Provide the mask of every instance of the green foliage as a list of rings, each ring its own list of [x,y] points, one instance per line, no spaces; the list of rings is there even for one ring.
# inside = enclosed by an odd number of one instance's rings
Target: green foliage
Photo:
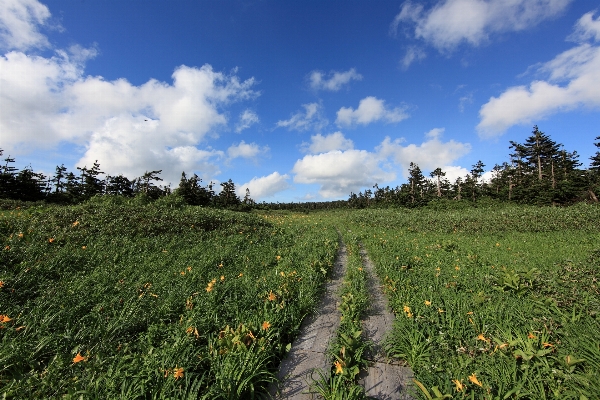
[[[178,196],[167,196],[145,205],[141,198],[106,197],[102,195],[77,206],[34,207],[2,212],[0,218],[0,313],[0,395],[10,398],[154,398],[158,399],[203,398],[249,399],[264,396],[279,361],[296,335],[303,317],[315,308],[324,277],[321,269],[330,270],[337,247],[337,233],[317,219],[293,215],[255,215],[185,206]]]
[[[597,377],[600,363],[600,281],[598,244],[599,240],[600,208],[586,204],[568,208],[503,207],[454,210],[410,210],[400,213],[389,210],[367,210],[348,213],[345,226],[360,235],[384,283],[384,289],[396,314],[394,330],[386,345],[389,354],[405,361],[414,369],[417,392],[424,398],[516,398],[598,398],[599,385]]]

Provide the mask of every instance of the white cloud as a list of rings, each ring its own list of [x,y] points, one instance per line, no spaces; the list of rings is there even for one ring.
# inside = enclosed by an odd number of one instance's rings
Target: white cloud
[[[256,201],[272,196],[279,192],[286,190],[290,187],[288,183],[289,176],[286,174],[282,175],[277,172],[273,172],[272,174],[265,176],[259,178],[255,177],[248,182],[239,186],[237,190],[238,196],[243,198],[246,193],[246,188],[250,189],[250,197]]]
[[[219,128],[227,124],[227,117],[218,110],[233,102],[247,99],[259,95],[253,90],[254,78],[242,81],[236,76],[213,71],[209,64],[199,68],[183,66],[176,68],[172,75],[173,84],[151,80],[139,86],[133,85],[123,78],[108,82],[101,77],[85,76],[85,61],[97,55],[97,50],[73,46],[67,50],[55,49],[55,55],[50,57],[31,55],[21,51],[12,51],[0,56],[0,129],[4,149],[13,153],[51,148],[61,143],[73,143],[86,151],[77,164],[91,166],[95,160],[99,160],[102,170],[109,174],[124,174],[131,178],[142,175],[145,171],[162,169],[165,182],[178,183],[181,171],[198,171],[202,177],[219,173],[215,162],[224,156],[223,151],[196,148],[208,136],[214,136]],[[0,5],[2,24],[2,39],[7,47],[24,49],[44,46],[47,42],[37,36],[37,29],[50,15],[45,6],[29,1],[20,2],[4,1]]]
[[[380,156],[384,158],[391,158],[397,165],[401,166],[404,176],[408,177],[408,168],[411,162],[416,163],[423,170],[432,170],[443,165],[449,165],[456,160],[470,152],[471,148],[470,144],[458,142],[451,140],[443,143],[440,139],[444,131],[444,128],[435,128],[426,133],[427,140],[419,145],[411,144],[403,146],[403,139],[392,140],[387,136],[377,149]]]
[[[311,136],[311,144],[303,143],[303,150],[312,154],[323,153],[335,150],[346,150],[353,149],[354,145],[352,140],[345,138],[342,132],[338,131],[329,135],[323,136],[319,134]]]
[[[441,167],[442,171],[446,173],[446,174],[443,178],[447,179],[450,183],[454,183],[459,176],[464,182],[466,175],[470,173],[470,171],[463,167],[457,166],[443,166],[445,167]]]
[[[237,133],[241,133],[245,129],[249,128],[252,125],[259,122],[259,118],[257,114],[250,110],[245,110],[240,114],[239,121],[236,126],[235,131]]]
[[[0,48],[7,50],[20,50],[24,51],[33,48],[46,48],[50,46],[47,37],[40,33],[38,28],[46,24],[51,15],[49,9],[44,5],[35,0],[2,0],[0,3]]]
[[[539,72],[548,75],[548,81],[538,80],[534,81],[527,86],[518,86],[509,88],[497,97],[493,97],[479,109],[480,121],[477,127],[478,132],[481,137],[493,137],[501,135],[508,128],[517,124],[530,124],[535,120],[540,119],[557,112],[571,110],[582,106],[595,108],[600,106],[600,45],[596,43],[580,43],[579,45],[560,54],[550,61],[539,67]],[[587,13],[578,22],[576,26],[577,35],[570,37],[583,40],[592,39],[600,41],[597,36],[600,23],[600,17],[592,19],[593,13]]]
[[[473,93],[470,93],[466,95],[461,97],[460,96],[458,108],[460,112],[463,113],[465,109],[465,105],[474,103],[473,102]]]
[[[268,145],[262,148],[255,143],[246,144],[243,140],[237,145],[233,145],[228,148],[227,153],[230,159],[237,158],[254,158],[260,154],[268,152],[269,150]]]
[[[352,68],[348,71],[345,72],[331,71],[329,80],[325,78],[325,74],[319,71],[312,71],[309,78],[311,88],[315,90],[321,90],[338,91],[343,87],[341,86],[348,84],[352,80],[362,80],[362,75],[356,72],[355,68]]]
[[[411,0],[403,3],[401,10],[392,23],[390,29],[394,35],[401,23],[414,23],[414,37],[426,41],[442,52],[452,51],[460,44],[465,42],[476,47],[489,39],[490,34],[504,32],[524,30],[540,23],[545,20],[556,16],[563,12],[572,0],[443,0],[427,11],[419,4],[414,4]]]
[[[425,51],[420,48],[414,46],[410,46],[407,50],[405,55],[401,63],[404,70],[408,69],[411,64],[415,61],[419,61],[425,59],[426,55]]]
[[[295,183],[312,184],[320,184],[319,194],[325,198],[334,198],[347,196],[352,192],[358,192],[361,187],[373,185],[378,182],[388,181],[395,178],[395,174],[381,169],[379,165],[379,160],[376,154],[363,150],[351,150],[341,151],[338,150],[314,155],[307,155],[295,163],[293,170]]]
[[[302,105],[306,109],[304,113],[300,111],[296,113],[288,120],[281,120],[277,122],[276,127],[283,127],[292,130],[304,131],[311,129],[318,131],[325,127],[329,123],[321,114],[322,106],[316,102]]]
[[[391,109],[386,108],[383,100],[378,99],[372,96],[368,96],[360,101],[357,109],[342,107],[337,113],[336,123],[340,126],[352,126],[358,124],[364,125],[381,120],[390,123],[398,122],[409,117],[404,108],[400,108],[398,107]]]

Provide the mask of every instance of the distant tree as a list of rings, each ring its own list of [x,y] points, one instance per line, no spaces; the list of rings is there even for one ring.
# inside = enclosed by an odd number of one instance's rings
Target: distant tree
[[[5,163],[0,169],[0,198],[16,199],[18,195],[16,191],[16,183],[17,169],[10,164],[14,163],[15,159],[9,156],[4,159]],[[0,148],[0,155],[1,157],[4,151]]]
[[[100,174],[104,174],[104,172],[100,171],[100,166],[97,159],[90,170],[85,167],[87,166],[81,167],[76,168],[81,171],[81,183],[82,195],[86,200],[96,195],[101,195],[103,191],[104,183],[99,177]]]
[[[476,164],[472,166],[471,174],[472,184],[471,183],[472,200],[475,201],[476,199],[476,193],[478,190],[478,183],[479,178],[483,175],[485,165],[480,159]]]
[[[245,195],[243,201],[244,204],[250,206],[251,206],[255,205],[255,201],[251,198],[251,196],[249,188],[246,188]]]
[[[236,193],[235,185],[230,178],[227,182],[223,182],[220,184],[222,188],[218,196],[218,202],[221,207],[227,207],[236,206],[240,204],[241,202]]]
[[[430,177],[432,178],[436,178],[437,197],[441,197],[442,196],[441,189],[441,178],[445,176],[447,174],[441,170],[443,169],[439,168],[439,167],[430,173]]]
[[[590,169],[599,174],[600,174],[600,136],[599,136],[595,138],[596,142],[595,144],[594,142],[594,146],[598,148],[594,156],[590,157],[591,160]]]
[[[108,176],[106,179],[106,185],[105,194],[109,195],[118,196],[132,197],[134,195],[133,186],[133,182],[126,177],[122,175],[116,176]]]
[[[211,198],[210,191],[206,188],[201,186],[200,184],[202,180],[195,174],[188,179],[186,176],[185,172],[182,172],[182,176],[178,187],[175,192],[177,194],[183,197],[187,204],[203,206],[209,205],[212,199]]]
[[[421,200],[423,199],[423,192],[424,188],[425,178],[421,170],[417,164],[411,162],[409,166],[409,177],[410,193],[411,203],[415,205],[416,193],[418,193]]]

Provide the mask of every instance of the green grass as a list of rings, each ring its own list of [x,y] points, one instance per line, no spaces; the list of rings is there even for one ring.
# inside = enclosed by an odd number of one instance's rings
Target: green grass
[[[599,398],[600,388],[598,377],[600,373],[600,232],[600,207],[579,206],[563,209],[513,207],[509,208],[433,212],[427,209],[414,212],[380,211],[362,211],[347,215],[352,231],[360,231],[369,253],[386,285],[386,291],[397,316],[393,334],[388,344],[390,354],[407,361],[414,370],[416,379],[431,396],[434,386],[442,393],[459,398],[584,398]]]
[[[352,383],[355,367],[361,368],[362,341],[346,344],[360,328],[359,319],[366,299],[357,242],[363,243],[379,274],[397,318],[387,349],[391,355],[405,360],[413,368],[421,397],[563,399],[599,398],[600,388],[600,207],[581,205],[565,208],[542,208],[498,205],[478,208],[338,211],[303,214],[285,213],[246,214],[184,206],[171,197],[150,204],[110,197],[70,207],[28,206],[0,212],[0,329],[0,395],[7,398],[232,399],[262,398],[303,317],[318,304],[319,291],[333,263],[338,244],[337,228],[344,233],[350,256],[342,304],[344,319],[333,351],[339,358],[343,346],[355,352],[347,366],[348,376],[333,373],[328,390],[340,398],[361,398],[361,389]]]
[[[158,203],[146,205],[96,201],[74,207],[36,207],[4,213],[0,219],[0,314],[9,318],[0,329],[0,393],[8,398],[130,398],[250,398],[264,392],[288,344],[293,340],[303,317],[315,307],[319,289],[332,264],[337,248],[337,233],[316,220],[289,215],[270,215],[262,216]],[[77,353],[86,359],[74,364]]]

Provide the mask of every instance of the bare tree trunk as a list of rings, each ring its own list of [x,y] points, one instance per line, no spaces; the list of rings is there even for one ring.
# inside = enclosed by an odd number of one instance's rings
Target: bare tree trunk
[[[594,192],[590,189],[588,191],[590,195],[590,196],[595,203],[599,202],[599,201]]]
[[[554,171],[554,161],[552,160],[551,166],[552,184],[552,189],[555,189],[556,183]]]
[[[440,178],[439,174],[437,177],[437,196],[440,197],[441,197],[440,179]]]
[[[512,197],[512,190],[513,186],[512,181],[512,177],[509,177],[509,185],[508,200],[510,201]]]

